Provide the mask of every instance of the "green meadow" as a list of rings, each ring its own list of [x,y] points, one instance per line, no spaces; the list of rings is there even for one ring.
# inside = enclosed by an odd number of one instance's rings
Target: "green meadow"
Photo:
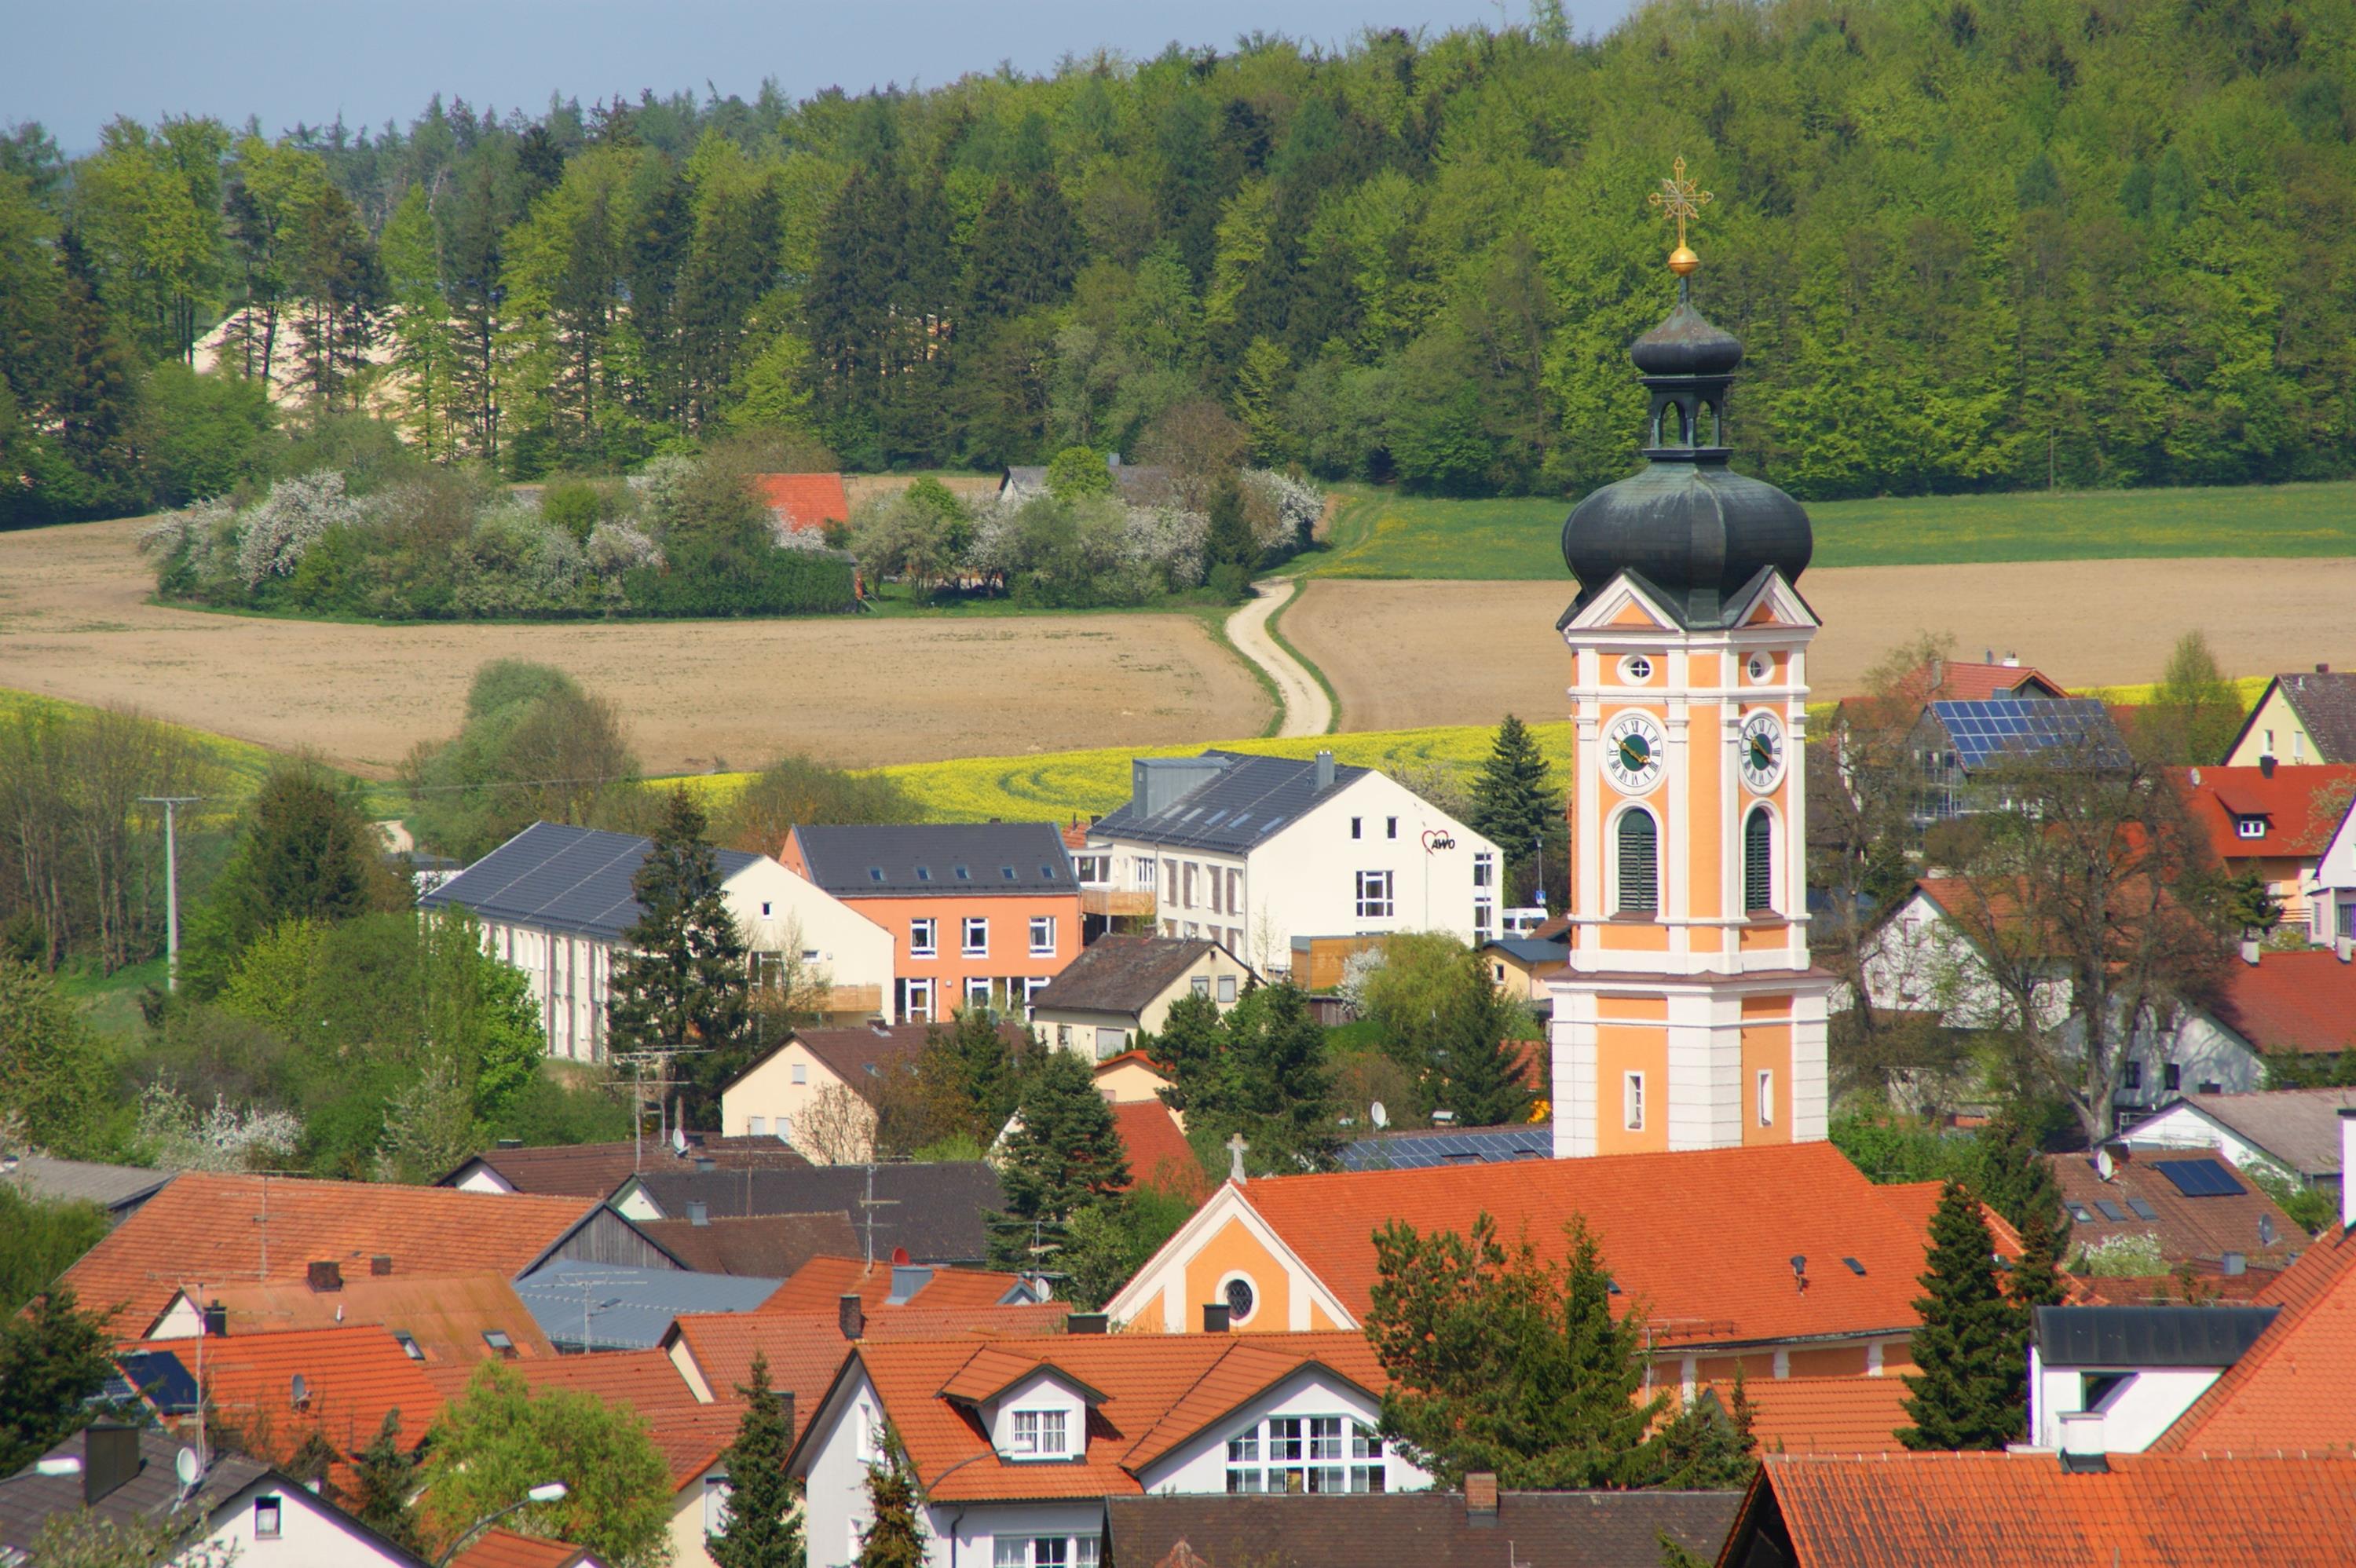
[[[2281,485],[1879,498],[1811,504],[1817,568],[2133,558],[2343,556],[2356,554],[2356,481]],[[1311,576],[1398,579],[1540,580],[1567,577],[1558,541],[1570,502],[1546,498],[1456,500],[1410,496],[1353,487],[1345,491],[1325,549],[1301,557],[1288,569]]]

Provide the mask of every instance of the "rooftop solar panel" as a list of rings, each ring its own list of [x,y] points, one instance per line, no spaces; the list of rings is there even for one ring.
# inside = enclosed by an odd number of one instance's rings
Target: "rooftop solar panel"
[[[2092,699],[2037,699],[2002,698],[1974,701],[1938,701],[1931,709],[1953,741],[1959,763],[1967,772],[2001,754],[2031,755],[2059,748],[2089,750],[2104,765],[2118,765],[2126,761],[2125,748],[2101,703]]]
[[[1342,1150],[1339,1161],[1345,1169],[1416,1169],[1463,1164],[1482,1164],[1551,1157],[1551,1131],[1544,1126],[1525,1125],[1506,1128],[1451,1129],[1408,1132],[1362,1138]]]
[[[2245,1189],[2214,1157],[2155,1161],[2154,1168],[2173,1183],[2183,1195],[2189,1198],[2238,1195]]]

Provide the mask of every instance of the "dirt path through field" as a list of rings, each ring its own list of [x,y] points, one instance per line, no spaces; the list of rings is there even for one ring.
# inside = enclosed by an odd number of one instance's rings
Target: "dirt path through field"
[[[372,777],[387,775],[415,743],[454,731],[471,675],[487,659],[520,656],[558,666],[619,706],[644,765],[655,773],[754,766],[797,748],[840,765],[863,765],[1113,745],[1210,741],[1262,732],[1271,704],[1252,674],[1188,615],[1141,614],[399,627],[303,623],[182,610],[146,603],[153,581],[133,547],[135,520],[0,533],[0,685],[90,703],[124,702],[156,716],[281,749],[307,749]]]
[[[1255,582],[1255,594],[1226,622],[1226,635],[1238,650],[1266,671],[1278,687],[1285,708],[1279,736],[1286,738],[1322,735],[1333,726],[1333,704],[1312,673],[1273,638],[1268,624],[1299,590],[1298,580],[1277,578]]]
[[[1826,624],[1814,645],[1810,675],[1817,697],[1835,698],[1858,691],[1866,670],[1888,650],[1925,631],[1953,634],[1959,657],[2014,653],[2073,688],[2154,681],[2184,631],[2201,629],[2228,674],[2265,675],[2327,663],[2356,667],[2356,559],[2181,560],[1828,569],[1806,573],[1799,587]],[[1559,717],[1569,671],[1555,622],[1576,591],[1569,578],[1558,582],[1313,581],[1284,619],[1287,638],[1327,676],[1340,699],[1342,729],[1352,731],[1456,723],[1490,724],[1508,709],[1529,719]]]

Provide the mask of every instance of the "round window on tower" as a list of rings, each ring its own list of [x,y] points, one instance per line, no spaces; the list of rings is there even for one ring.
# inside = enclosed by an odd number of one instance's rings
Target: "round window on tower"
[[[1773,670],[1772,661],[1764,654],[1753,654],[1748,661],[1747,671],[1750,680],[1755,684],[1763,684],[1769,679]]]
[[[1229,1278],[1224,1285],[1223,1295],[1229,1310],[1231,1324],[1239,1325],[1248,1321],[1256,1307],[1256,1295],[1248,1278],[1239,1275]]]
[[[1649,681],[1653,673],[1652,662],[1644,656],[1638,654],[1626,656],[1621,663],[1620,669],[1623,680],[1630,684],[1641,685]]]

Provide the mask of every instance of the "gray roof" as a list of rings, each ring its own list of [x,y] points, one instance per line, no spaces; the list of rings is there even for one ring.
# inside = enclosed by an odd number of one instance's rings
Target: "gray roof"
[[[2312,1088],[2231,1094],[2193,1093],[2185,1095],[2120,1134],[2133,1143],[2138,1128],[2181,1102],[2304,1176],[2308,1179],[2341,1175],[2342,1149],[2339,1110],[2356,1106],[2356,1088]]]
[[[29,1467],[0,1481],[0,1562],[21,1562],[48,1520],[57,1514],[78,1512],[84,1505],[85,1474],[45,1476]],[[172,1512],[181,1491],[175,1469],[180,1448],[194,1445],[160,1430],[139,1431],[137,1472],[91,1505],[92,1513],[118,1523],[161,1520]],[[254,1482],[273,1474],[270,1467],[241,1455],[218,1455],[199,1485],[198,1497],[209,1509],[216,1508]],[[78,1434],[48,1450],[42,1457],[83,1456],[86,1436]],[[384,1554],[392,1562],[417,1561],[388,1543]],[[323,1509],[330,1506],[306,1493],[306,1500]]]
[[[1213,751],[1202,754],[1222,764],[1209,779],[1150,816],[1141,811],[1135,798],[1098,820],[1089,836],[1237,853],[1257,847],[1316,806],[1366,776],[1372,769],[1337,763],[1331,785],[1318,789],[1316,761]]]
[[[1569,944],[1567,936],[1563,940],[1522,936],[1495,937],[1483,944],[1483,951],[1495,949],[1523,963],[1534,965],[1567,962]]]
[[[2356,763],[2356,674],[2320,670],[2277,676],[2275,683],[2315,745],[2320,761],[2332,763]],[[2244,729],[2257,718],[2254,707]]]
[[[1365,1568],[1371,1564],[1416,1564],[1418,1568],[1505,1568],[1510,1562],[1555,1568],[1658,1568],[1664,1532],[1704,1563],[1715,1560],[1735,1520],[1742,1492],[1623,1491],[1500,1492],[1494,1517],[1472,1520],[1462,1493],[1428,1491],[1364,1494],[1110,1496],[1106,1500],[1112,1561],[1139,1566],[1162,1563],[1182,1540],[1207,1568],[1251,1568],[1281,1562],[1288,1568]]]
[[[888,1257],[894,1247],[905,1247],[914,1264],[980,1264],[989,1254],[983,1215],[1005,1207],[996,1170],[984,1160],[811,1167],[807,1168],[646,1173],[625,1185],[643,1190],[668,1218],[684,1218],[691,1201],[702,1201],[711,1219],[746,1214],[847,1212],[864,1250],[872,1230],[875,1257]]]
[[[515,1283],[515,1291],[552,1341],[572,1346],[584,1344],[584,1313],[587,1313],[587,1347],[594,1350],[640,1349],[657,1347],[675,1319],[682,1314],[752,1311],[778,1289],[781,1279],[641,1268],[576,1261],[557,1261]]]
[[[1415,1169],[1443,1166],[1500,1163],[1553,1157],[1551,1124],[1523,1124],[1498,1127],[1413,1129],[1369,1135],[1346,1145],[1338,1154],[1339,1164],[1346,1170]]]
[[[1205,939],[1108,934],[1100,937],[1076,957],[1031,1000],[1034,1012],[1040,1009],[1103,1013],[1132,1017],[1140,1014],[1180,979],[1191,966],[1221,944]]]
[[[1077,884],[1059,827],[1050,822],[801,827],[793,829],[811,881],[836,896],[996,894],[1077,891]]]
[[[0,1178],[14,1183],[27,1197],[37,1200],[89,1201],[119,1212],[134,1208],[169,1180],[174,1173],[151,1168],[57,1158],[39,1155],[27,1155],[18,1159],[14,1169]]]
[[[617,942],[642,913],[631,880],[652,844],[642,837],[542,822],[530,826],[445,883],[419,898],[423,908],[461,907],[483,919]],[[741,851],[720,848],[715,855],[723,880],[734,876],[762,858]]]
[[[2040,1306],[2035,1309],[2035,1338],[2042,1360],[2048,1366],[2127,1369],[2187,1367],[2219,1368],[2233,1365],[2272,1321],[2280,1308],[2273,1306]]]

